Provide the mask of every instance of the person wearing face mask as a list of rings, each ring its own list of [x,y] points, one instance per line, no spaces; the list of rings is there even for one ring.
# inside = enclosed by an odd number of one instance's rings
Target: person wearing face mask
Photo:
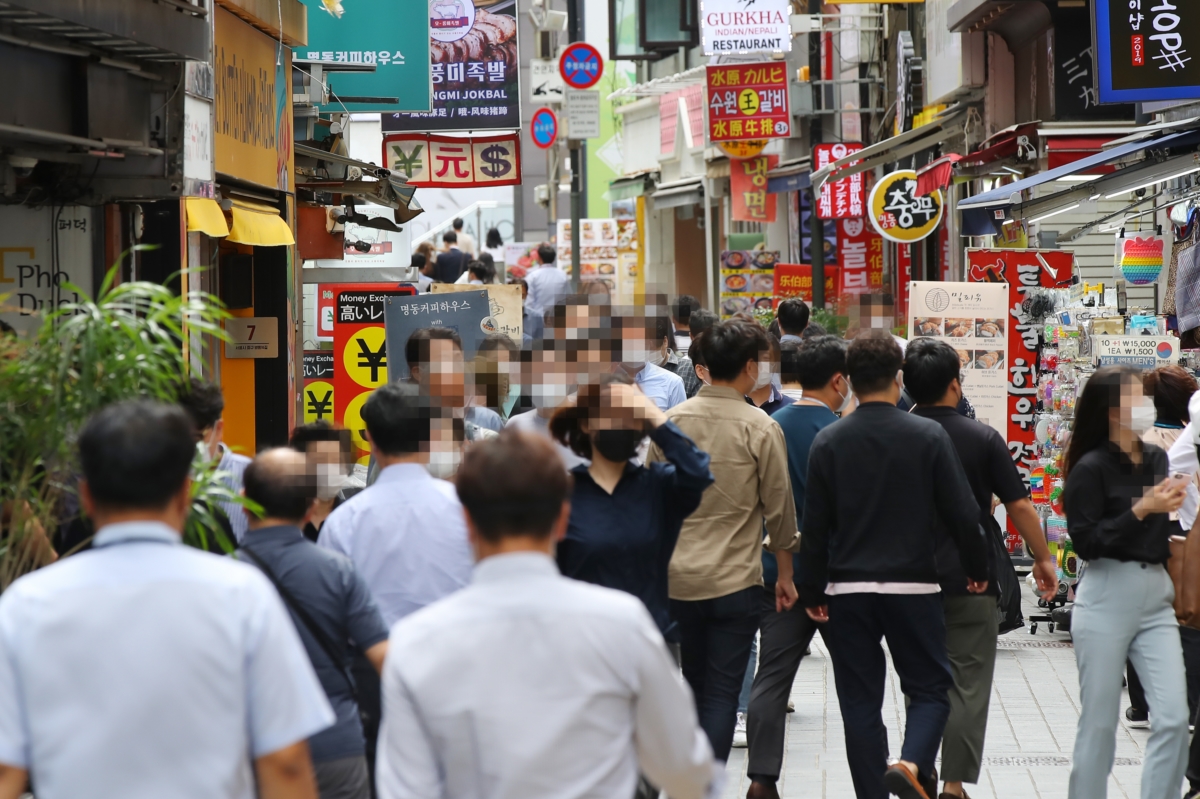
[[[760,373],[753,389],[746,397],[746,401],[770,415],[793,403],[794,399],[783,394],[780,388],[775,385],[780,376],[780,361],[781,355],[779,338],[768,332],[769,350],[770,359],[759,364]]]
[[[662,340],[656,337],[656,321],[635,314],[614,319],[614,326],[620,326],[620,367],[651,400],[664,412],[687,400],[687,394],[682,378],[659,365],[664,361]]]
[[[366,468],[353,462],[353,447],[349,430],[335,428],[327,422],[320,420],[294,428],[288,443],[289,447],[306,455],[314,470],[315,488],[315,499],[303,529],[305,537],[316,543],[321,528],[332,511],[365,487]]]
[[[988,545],[979,526],[980,510],[947,432],[935,422],[902,412],[896,406],[902,383],[902,350],[885,330],[864,330],[849,344],[845,372],[860,404],[852,415],[817,432],[809,452],[797,587],[808,617],[821,624],[830,649],[852,778],[858,799],[878,799],[891,793],[906,799],[935,799],[938,778],[934,764],[950,709],[948,694],[954,684],[946,652],[946,632],[935,552],[939,523],[956,542],[970,593],[984,593],[988,584]],[[886,674],[883,637],[909,701],[900,760],[889,767],[887,737],[882,716]]]
[[[578,383],[577,373],[572,370],[566,359],[566,342],[552,339],[542,339],[534,343],[531,351],[522,351],[522,381],[526,388],[533,410],[515,414],[509,418],[505,426],[541,435],[553,440],[549,428],[550,420],[555,410],[575,393]],[[587,464],[586,460],[561,443],[554,441],[554,445],[562,459],[565,470],[570,470],[581,464]]]
[[[683,522],[699,505],[704,491],[714,480],[708,468],[709,458],[622,374],[611,374],[580,389],[577,399],[556,411],[549,427],[554,438],[591,463],[575,466],[570,518],[565,538],[557,545],[556,559],[562,575],[630,593],[642,600],[667,642],[678,645],[679,631],[671,618],[668,595],[668,566]],[[668,461],[642,466],[630,462],[642,439],[647,435],[661,447]]]
[[[180,397],[179,403],[191,418],[195,427],[198,451],[205,461],[219,460],[218,470],[223,473],[222,481],[231,492],[238,494],[242,489],[242,475],[251,458],[233,452],[223,442],[224,421],[222,417],[225,404],[220,386],[192,377],[187,392]],[[248,528],[248,522],[240,504],[229,501],[218,503],[220,509],[230,526],[234,538],[238,543],[243,539]]]
[[[658,366],[678,376],[683,381],[686,398],[691,399],[703,384],[697,375],[691,358],[677,349],[680,338],[678,333],[672,330],[670,318],[664,314],[653,317],[654,331],[654,338],[659,348],[648,357],[647,362]],[[690,336],[687,341],[690,347]]]
[[[1147,799],[1176,799],[1187,766],[1188,710],[1184,662],[1174,607],[1174,587],[1165,565],[1170,556],[1169,538],[1180,531],[1169,515],[1180,508],[1189,478],[1171,476],[1164,451],[1140,439],[1155,421],[1154,403],[1144,394],[1140,373],[1132,368],[1114,367],[1098,369],[1088,380],[1076,406],[1072,436],[1065,457],[1064,502],[1069,533],[1077,553],[1088,565],[1077,588],[1071,628],[1080,681],[1080,710],[1068,796],[1073,799],[1103,796],[1114,759],[1121,694],[1121,674],[1127,658],[1143,676],[1153,724],[1143,761],[1141,796]]]
[[[519,399],[521,388],[519,347],[505,334],[488,334],[480,344],[473,365],[473,372],[476,391],[477,404],[493,411],[505,422],[511,417]]]
[[[761,613],[763,528],[765,523],[768,547],[775,555],[779,572],[777,606],[790,608],[795,599],[791,553],[798,539],[795,508],[787,471],[787,448],[779,425],[744,399],[760,380],[760,363],[769,360],[766,333],[757,322],[735,319],[716,323],[692,342],[692,352],[699,351],[711,380],[692,398],[666,412],[667,417],[702,450],[709,454],[715,485],[705,492],[699,508],[684,522],[668,571],[671,614],[679,626],[682,670],[695,695],[700,718],[718,760],[727,761],[734,736],[739,693]],[[648,456],[651,463],[667,460],[666,450],[655,441]]]

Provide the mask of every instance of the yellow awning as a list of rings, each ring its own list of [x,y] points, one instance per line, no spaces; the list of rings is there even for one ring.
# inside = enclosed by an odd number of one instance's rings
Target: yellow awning
[[[272,246],[293,245],[295,241],[292,231],[276,209],[269,206],[238,199],[232,201],[232,227],[227,241],[254,246]]]
[[[200,232],[212,237],[223,237],[228,236],[230,232],[220,205],[214,199],[194,197],[186,197],[185,202],[187,217],[187,231],[192,232]]]

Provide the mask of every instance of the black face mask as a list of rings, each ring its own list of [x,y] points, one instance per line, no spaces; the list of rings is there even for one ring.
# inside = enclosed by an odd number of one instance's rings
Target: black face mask
[[[592,438],[592,445],[597,452],[609,461],[620,462],[631,459],[636,453],[638,447],[645,434],[639,430],[616,429],[597,431]]]

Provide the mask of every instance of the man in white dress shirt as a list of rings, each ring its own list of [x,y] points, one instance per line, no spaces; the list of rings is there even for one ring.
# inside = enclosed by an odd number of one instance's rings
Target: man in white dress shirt
[[[528,287],[528,294],[525,302],[526,306],[540,314],[550,311],[555,305],[566,297],[570,289],[570,278],[556,263],[557,252],[554,247],[548,244],[541,244],[536,251],[538,265],[530,269],[524,278]]]
[[[77,799],[81,797],[247,799],[257,796],[316,799],[317,793],[306,740],[336,720],[289,616],[268,578],[252,566],[182,546],[179,533],[190,509],[190,470],[195,451],[193,424],[181,408],[150,402],[128,402],[104,408],[87,424],[80,438],[82,505],[99,529],[92,548],[17,580],[0,598],[0,799],[15,799],[25,791],[27,776],[33,777],[39,799]]]
[[[385,715],[379,743],[377,786],[380,799],[476,799],[534,799],[563,796],[593,799],[633,797],[640,772],[674,799],[691,799],[719,795],[721,764],[715,763],[706,736],[699,727],[690,691],[682,682],[659,631],[641,602],[627,594],[562,578],[551,554],[564,535],[570,512],[571,481],[546,438],[506,429],[499,437],[476,444],[466,455],[456,482],[478,564],[469,587],[402,620],[393,629],[383,675]]]

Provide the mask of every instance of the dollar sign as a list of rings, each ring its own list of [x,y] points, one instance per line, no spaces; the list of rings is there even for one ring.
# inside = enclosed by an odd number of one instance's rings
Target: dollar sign
[[[506,174],[512,169],[512,165],[507,159],[509,152],[506,148],[498,144],[493,144],[483,150],[480,156],[487,164],[480,168],[484,175],[490,178],[498,178]]]

